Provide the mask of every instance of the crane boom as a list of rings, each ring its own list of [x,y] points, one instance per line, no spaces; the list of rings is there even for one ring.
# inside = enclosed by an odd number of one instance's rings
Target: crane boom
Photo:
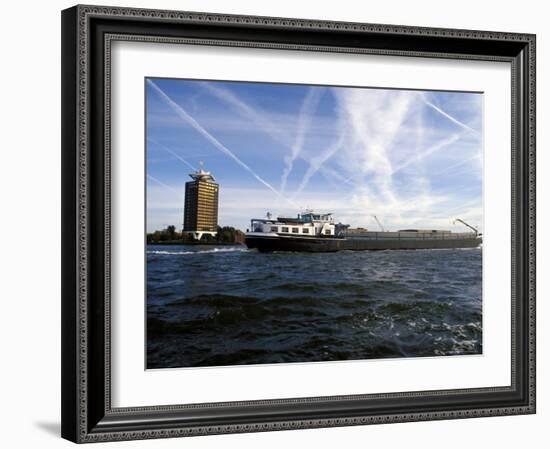
[[[478,234],[478,230],[474,227],[470,225],[466,222],[463,220],[459,218],[456,218],[453,223],[453,224],[458,221],[459,222],[466,226],[474,231],[477,236]]]
[[[386,231],[385,230],[381,223],[375,214],[374,216],[373,216],[379,227],[380,227],[382,232]]]

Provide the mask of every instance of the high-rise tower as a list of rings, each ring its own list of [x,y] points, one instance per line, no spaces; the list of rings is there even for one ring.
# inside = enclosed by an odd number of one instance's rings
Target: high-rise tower
[[[218,202],[219,186],[210,172],[207,172],[202,169],[189,175],[193,180],[186,183],[185,190],[184,223],[183,232],[193,233],[195,239],[199,239],[205,234],[215,235],[217,233],[218,217]]]

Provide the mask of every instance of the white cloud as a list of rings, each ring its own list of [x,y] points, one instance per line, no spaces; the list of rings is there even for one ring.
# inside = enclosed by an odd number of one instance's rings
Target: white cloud
[[[406,227],[442,227],[459,230],[462,226],[452,226],[453,219],[459,217],[482,226],[482,212],[480,190],[481,141],[479,132],[418,92],[375,89],[328,89],[336,100],[335,119],[331,122],[321,117],[322,125],[316,122],[319,115],[314,113],[319,101],[310,91],[303,104],[299,118],[289,117],[294,123],[294,142],[289,139],[289,121],[270,121],[271,114],[247,103],[232,92],[209,83],[202,83],[206,90],[227,104],[236,112],[230,119],[242,123],[240,130],[250,128],[250,124],[281,145],[281,158],[287,155],[281,178],[281,191],[292,197],[293,205],[282,199],[280,193],[269,184],[269,189],[234,189],[229,186],[220,186],[220,224],[246,227],[250,218],[264,216],[266,212],[296,215],[297,205],[335,213],[336,219],[357,226],[377,228],[372,216],[377,215],[388,229]],[[445,178],[470,162],[474,172],[473,195],[462,186],[455,185],[432,187],[436,178]],[[152,204],[167,211],[178,207],[183,210],[183,200],[163,193],[163,198],[152,192]],[[185,112],[184,119],[216,147],[234,160],[229,150]],[[308,163],[296,188],[291,192],[287,182],[297,159]],[[478,100],[461,104],[461,115],[480,116]],[[319,181],[312,185],[312,178],[323,175],[327,185],[334,186],[334,192],[318,191]],[[444,117],[441,122],[448,122],[448,127],[441,126],[439,121],[430,120],[434,115]],[[315,146],[325,138],[326,146]],[[321,127],[324,133],[319,137]]]

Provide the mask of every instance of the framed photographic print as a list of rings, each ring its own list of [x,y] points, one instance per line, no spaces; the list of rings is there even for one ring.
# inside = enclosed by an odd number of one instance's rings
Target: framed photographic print
[[[535,35],[91,6],[76,6],[62,12],[62,183],[63,189],[62,370],[62,435],[75,443],[535,413]]]

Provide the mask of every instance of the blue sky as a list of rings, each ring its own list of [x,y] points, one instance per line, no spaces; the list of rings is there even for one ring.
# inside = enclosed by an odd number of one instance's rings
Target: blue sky
[[[482,229],[483,95],[479,93],[444,92],[407,90],[165,79],[146,79],[147,231],[152,231],[173,224],[180,230],[183,219],[184,188],[189,173],[203,164],[204,169],[212,172],[220,186],[219,224],[246,229],[251,218],[262,218],[269,211],[276,215],[295,215],[305,208],[334,213],[336,220],[356,226],[378,229],[373,217],[377,216],[386,228],[422,227],[464,230],[460,225],[453,226],[453,218],[461,218]]]

